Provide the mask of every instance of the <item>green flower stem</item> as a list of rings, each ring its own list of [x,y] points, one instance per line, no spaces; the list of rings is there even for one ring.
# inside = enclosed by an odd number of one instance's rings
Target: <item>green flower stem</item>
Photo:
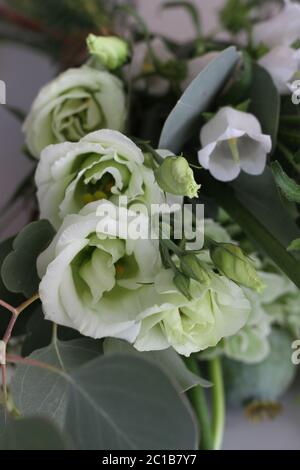
[[[195,411],[198,421],[201,433],[200,450],[213,450],[213,438],[211,426],[210,419],[209,411],[204,389],[200,385],[192,389],[188,392],[188,396],[193,407]],[[190,357],[186,359],[186,364],[193,374],[199,375],[199,370],[198,365],[196,360]]]
[[[212,396],[212,420],[213,442],[213,450],[221,450],[223,441],[225,424],[225,399],[223,378],[222,369],[220,358],[216,358],[210,361],[209,365],[211,381],[213,383]]]

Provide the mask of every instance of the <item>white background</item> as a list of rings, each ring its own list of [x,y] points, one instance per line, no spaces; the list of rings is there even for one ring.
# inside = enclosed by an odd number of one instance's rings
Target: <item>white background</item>
[[[229,411],[227,419],[227,428],[225,436],[225,449],[300,449],[300,402],[296,400],[300,395],[300,388],[298,388],[284,401],[285,405],[282,415],[276,421],[259,424],[249,424],[241,411]],[[9,105],[15,105],[27,111],[33,99],[41,86],[46,83],[55,73],[53,66],[42,56],[33,55],[30,51],[11,45],[0,45],[0,79],[7,83],[7,100]],[[31,166],[22,155],[20,149],[23,144],[23,138],[19,123],[0,106],[0,197],[0,207]],[[141,10],[150,24],[152,29],[178,39],[185,39],[192,36],[192,29],[190,21],[186,15],[177,11],[162,13],[159,7],[161,0],[139,0]],[[193,0],[202,9],[205,32],[217,28],[216,10],[222,4],[222,0]],[[12,233],[26,222],[26,215],[18,216],[10,227],[0,227],[0,238],[6,233]]]

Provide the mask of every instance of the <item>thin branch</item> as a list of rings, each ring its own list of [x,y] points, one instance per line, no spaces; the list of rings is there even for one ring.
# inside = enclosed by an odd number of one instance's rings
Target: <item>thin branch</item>
[[[12,306],[4,301],[2,300],[0,300],[0,306],[1,306],[12,313],[13,315],[17,315],[17,309]]]
[[[26,310],[29,306],[35,302],[40,299],[40,298],[39,294],[35,294],[29,299],[23,303],[16,309],[17,311],[17,315],[21,314],[24,310]]]
[[[64,373],[62,370],[55,367],[51,365],[35,360],[28,358],[24,358],[20,356],[7,354],[7,362],[12,364],[23,365],[40,368],[47,370],[60,375],[64,375]]]

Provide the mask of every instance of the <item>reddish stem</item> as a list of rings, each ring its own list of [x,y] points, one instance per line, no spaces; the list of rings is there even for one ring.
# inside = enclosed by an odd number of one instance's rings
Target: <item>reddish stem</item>
[[[0,305],[9,311],[12,315],[2,341],[4,342],[6,346],[7,346],[11,338],[13,330],[19,315],[28,307],[34,302],[39,299],[39,294],[35,294],[31,299],[27,300],[23,303],[17,308],[14,307],[2,300],[0,300]],[[4,396],[5,404],[7,400],[7,383],[6,364],[1,364],[2,378],[2,385]],[[6,355],[5,362],[7,361],[7,353]]]
[[[55,367],[45,363],[36,360],[20,357],[22,356],[10,355],[8,354],[6,358],[8,363],[15,364],[20,364],[45,369],[58,374],[63,374],[63,371]]]
[[[4,336],[3,338],[3,342],[7,345],[11,337],[13,330],[13,329],[18,318],[18,314],[16,313],[14,313],[10,321]]]
[[[41,25],[27,17],[18,13],[11,9],[3,5],[1,6],[0,7],[0,15],[11,22],[23,28],[33,30],[31,31],[39,32],[43,32],[43,29]]]
[[[17,309],[12,306],[4,301],[2,300],[0,300],[0,306],[1,306],[9,311],[14,315],[18,314],[17,313]]]

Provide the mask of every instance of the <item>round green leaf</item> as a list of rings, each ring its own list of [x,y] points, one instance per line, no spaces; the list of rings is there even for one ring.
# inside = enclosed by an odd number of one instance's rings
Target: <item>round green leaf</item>
[[[6,288],[13,293],[22,293],[26,297],[30,297],[38,291],[39,279],[37,272],[36,263],[38,257],[48,246],[52,240],[55,233],[53,228],[49,222],[45,220],[40,220],[42,221],[34,222],[23,229],[13,242],[13,250],[6,258],[3,263],[1,270],[2,279]]]
[[[196,450],[198,441],[197,431],[192,412],[187,401],[180,394],[166,375],[150,361],[129,355],[122,354],[100,357],[72,373],[69,388],[69,397],[65,429],[69,432],[77,447],[83,450],[150,450],[185,449]]]
[[[11,391],[16,406],[23,415],[33,415],[37,414],[49,417],[59,425],[62,425],[65,416],[67,384],[66,379],[62,374],[57,374],[50,370],[24,365],[19,365],[15,371],[11,385]],[[60,370],[64,367],[65,371],[70,371],[79,367],[87,362],[92,360],[100,354],[99,342],[87,339],[73,341],[52,343],[49,347],[34,352],[29,358],[55,367]]]
[[[28,419],[16,420],[8,419],[8,420],[4,433],[0,437],[0,450],[65,450],[70,449],[70,440],[59,431],[51,422],[39,417],[26,418]]]

